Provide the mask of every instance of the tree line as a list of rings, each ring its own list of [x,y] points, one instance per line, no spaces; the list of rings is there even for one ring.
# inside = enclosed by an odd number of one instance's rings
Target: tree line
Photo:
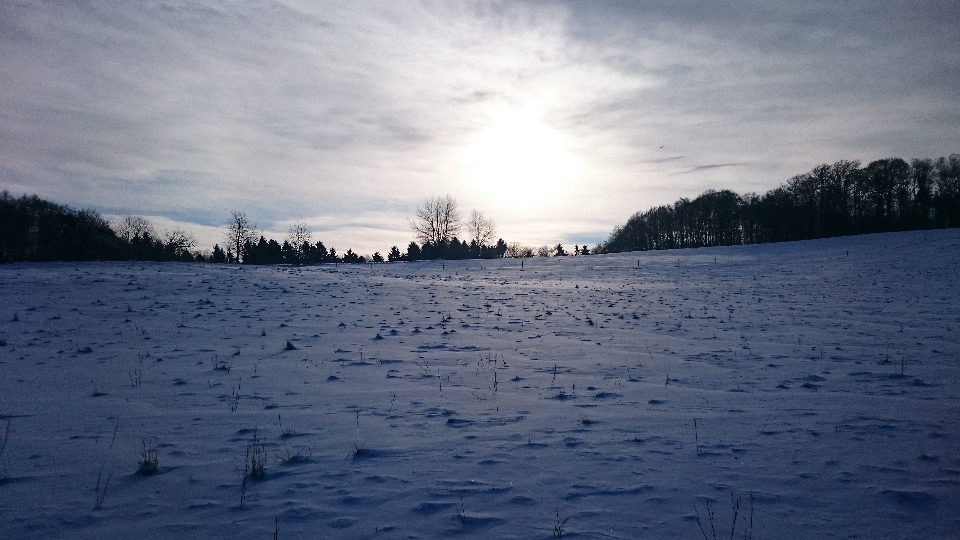
[[[533,248],[514,243],[509,245],[501,238],[493,240],[496,236],[495,223],[481,212],[473,209],[467,218],[462,219],[457,202],[450,194],[441,197],[427,198],[418,206],[415,216],[409,223],[419,242],[411,241],[404,254],[395,246],[389,251],[388,260],[430,260],[439,258],[451,260],[478,259],[567,256],[567,252],[561,244]],[[574,255],[585,255],[589,253],[588,246],[575,246]],[[457,238],[460,233],[465,234],[463,239]]]
[[[420,242],[411,241],[405,252],[393,245],[385,259],[378,251],[368,258],[349,249],[343,254],[319,241],[313,242],[311,231],[301,219],[290,226],[287,237],[281,241],[265,237],[242,211],[233,211],[227,225],[222,248],[219,242],[210,252],[196,249],[197,241],[192,235],[180,229],[159,232],[145,217],[127,216],[113,224],[93,210],[79,210],[40,199],[37,195],[14,197],[4,190],[0,195],[0,263],[23,261],[76,261],[119,260],[229,263],[258,265],[273,264],[308,265],[326,263],[353,263],[454,259],[498,258],[506,256],[531,256],[533,251],[514,244],[509,247],[502,238],[495,241],[495,224],[479,212],[473,210],[466,220],[461,220],[456,201],[450,196],[427,199],[421,205],[411,227]],[[462,230],[468,238],[461,240],[457,236]]]
[[[214,246],[212,262],[252,264],[288,264],[305,265],[325,263],[373,263],[443,259],[454,260],[504,257],[508,245],[501,239],[492,244],[495,228],[494,222],[477,211],[473,211],[467,220],[462,221],[456,200],[448,195],[443,197],[428,198],[418,207],[416,216],[409,224],[421,243],[412,240],[403,253],[397,246],[391,247],[386,258],[378,251],[369,257],[357,254],[350,249],[340,257],[334,248],[329,249],[321,242],[312,243],[312,232],[301,219],[290,226],[287,237],[282,243],[257,235],[256,230],[243,212],[233,212],[228,227],[226,247]],[[456,237],[463,229],[471,236],[469,243]]]
[[[195,249],[197,242],[193,236],[178,228],[159,232],[145,217],[127,216],[113,224],[93,210],[78,210],[41,199],[35,195],[14,197],[4,190],[0,195],[0,263],[23,262],[119,260],[267,264],[361,263],[369,260],[349,249],[341,256],[333,249],[327,249],[322,242],[310,243],[310,231],[300,222],[291,227],[290,236],[281,243],[263,236],[256,237],[256,228],[251,225],[243,212],[233,212],[223,249],[218,243],[210,253]],[[376,253],[372,260],[384,260]]]
[[[820,165],[761,195],[709,190],[692,200],[686,198],[633,215],[623,226],[616,227],[607,240],[592,250],[585,246],[575,246],[572,256],[596,253],[748,244],[799,240],[867,233],[960,226],[960,153],[936,159],[880,159],[863,166],[856,160]],[[6,191],[0,192],[0,262],[122,260],[270,264],[366,263],[442,259],[484,259],[508,257],[563,256],[571,254],[561,244],[533,248],[496,239],[494,222],[475,209],[463,220],[456,201],[448,195],[423,200],[409,225],[416,238],[402,251],[394,245],[384,258],[378,251],[368,258],[349,249],[343,255],[312,238],[312,233],[302,220],[293,224],[282,242],[261,235],[243,212],[232,212],[222,248],[218,243],[211,252],[196,250],[196,238],[180,229],[157,231],[147,219],[130,215],[113,224],[93,210],[77,210],[32,196],[13,197]]]
[[[715,191],[709,190],[692,200],[683,198],[671,205],[660,206],[635,214],[622,226],[617,226],[600,248],[600,252],[616,252],[780,242],[879,232],[955,227],[960,226],[960,153],[936,159],[914,159],[910,162],[897,158],[876,160],[863,167],[859,161],[844,161],[816,166],[810,172],[793,177],[784,184],[762,195],[750,193],[742,196],[730,190]]]
[[[495,232],[495,223],[481,212],[474,209],[466,219],[462,219],[457,201],[449,195],[439,197],[427,198],[417,207],[415,216],[410,222],[410,227],[420,242],[411,241],[402,255],[395,245],[390,251],[388,260],[429,260],[441,258],[450,260],[502,258],[508,249],[506,243],[502,238],[494,242]],[[467,237],[462,240],[456,236],[464,231]]]
[[[0,193],[0,262],[31,261],[147,260],[152,261],[187,261],[206,260],[203,254],[190,251],[196,242],[190,235],[178,229],[159,234],[144,218],[129,217],[114,226],[95,211],[74,209],[43,200],[35,195],[14,198],[6,190]]]

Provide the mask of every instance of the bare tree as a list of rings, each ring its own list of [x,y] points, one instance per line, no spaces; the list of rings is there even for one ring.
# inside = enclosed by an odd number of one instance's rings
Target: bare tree
[[[304,245],[310,243],[312,238],[312,233],[302,219],[300,219],[291,225],[288,229],[287,241],[291,246],[294,252],[298,262],[302,264],[304,261]]]
[[[459,232],[461,224],[461,219],[456,200],[449,195],[426,199],[417,207],[415,219],[411,220],[410,225],[421,242],[439,245],[447,241]]]
[[[533,257],[534,253],[532,248],[524,246],[518,243],[511,243],[507,248],[504,254],[505,257],[512,258],[518,258]]]
[[[147,236],[151,238],[156,238],[157,234],[152,224],[146,219],[140,216],[126,216],[119,221],[113,228],[118,237],[122,239],[129,244],[135,239],[139,237],[141,238]]]
[[[464,225],[471,240],[479,247],[484,247],[490,244],[494,240],[495,234],[495,224],[491,219],[487,218],[479,211],[473,210]]]
[[[196,246],[197,242],[194,236],[179,228],[174,229],[164,233],[164,243],[166,248],[171,250],[179,257],[185,252]]]
[[[255,228],[248,219],[244,211],[233,211],[228,224],[227,245],[232,252],[236,262],[241,262],[243,248],[248,240],[252,240],[255,236]]]
[[[537,257],[551,257],[555,251],[553,247],[546,245],[537,247],[535,252]]]

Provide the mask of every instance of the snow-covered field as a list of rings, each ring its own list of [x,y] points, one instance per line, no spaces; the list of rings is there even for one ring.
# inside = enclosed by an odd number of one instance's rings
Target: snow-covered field
[[[736,538],[957,538],[960,523],[960,229],[877,235],[785,244],[554,259],[471,261],[303,268],[160,264],[20,264],[0,266],[0,434],[10,424],[0,459],[0,538],[274,538],[551,538],[702,538],[696,515],[712,540],[708,511],[713,511],[717,538],[730,538],[733,500],[738,502]],[[248,450],[264,452],[265,477],[243,479]],[[144,451],[159,462],[155,475],[137,473]]]

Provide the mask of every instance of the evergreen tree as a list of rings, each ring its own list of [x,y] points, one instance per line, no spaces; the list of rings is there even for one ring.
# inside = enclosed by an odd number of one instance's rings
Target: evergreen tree
[[[352,249],[348,249],[344,255],[342,261],[345,263],[349,263],[354,264],[367,262],[364,257],[353,252]]]
[[[422,260],[422,251],[419,245],[415,242],[411,241],[407,248],[406,255],[406,260],[411,261]]]
[[[388,261],[391,262],[399,261],[403,260],[403,256],[400,252],[397,246],[393,246],[390,250],[388,254]]]
[[[314,258],[315,258],[313,262],[328,262],[330,254],[324,244],[319,240],[314,246],[313,250]]]

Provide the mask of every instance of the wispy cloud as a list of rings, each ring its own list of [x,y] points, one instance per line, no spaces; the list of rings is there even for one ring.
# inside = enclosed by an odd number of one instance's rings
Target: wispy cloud
[[[719,164],[712,164],[696,166],[691,169],[684,171],[678,174],[690,174],[702,171],[713,169],[723,168],[728,167],[734,167],[742,165],[742,163],[723,163]]]

